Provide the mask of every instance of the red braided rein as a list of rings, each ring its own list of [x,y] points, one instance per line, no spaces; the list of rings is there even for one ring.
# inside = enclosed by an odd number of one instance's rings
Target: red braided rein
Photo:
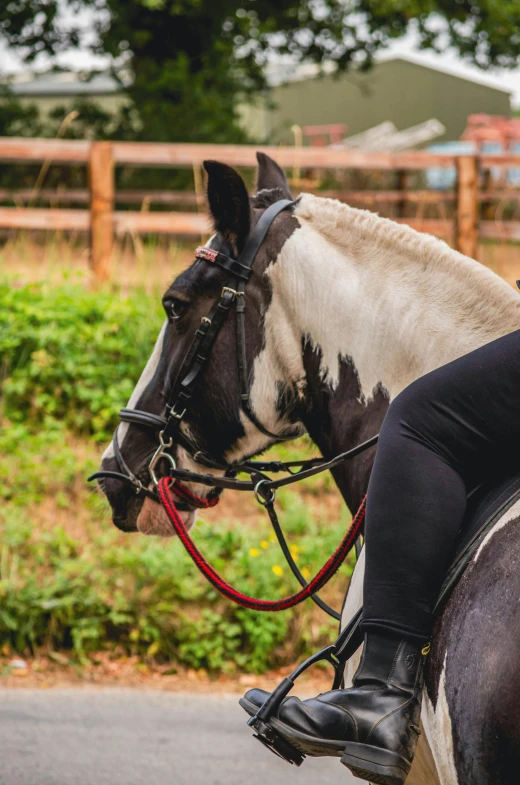
[[[212,499],[195,495],[191,490],[184,485],[177,479],[175,479],[172,486],[176,496],[182,501],[186,501],[196,508],[203,509],[211,508],[215,506],[219,503],[219,497],[215,497]]]
[[[295,606],[317,592],[331,579],[345,559],[356,540],[365,516],[366,500],[365,496],[351,524],[338,548],[308,585],[294,594],[281,600],[270,601],[254,598],[243,594],[224,581],[205,559],[191,538],[178,512],[169,487],[172,478],[165,477],[160,479],[157,488],[161,502],[176,533],[195,564],[208,581],[223,595],[241,606],[258,611],[281,611]],[[218,503],[218,498],[209,502],[202,497],[195,496],[184,486],[179,486],[176,481],[172,486],[176,495],[201,507],[210,507]]]

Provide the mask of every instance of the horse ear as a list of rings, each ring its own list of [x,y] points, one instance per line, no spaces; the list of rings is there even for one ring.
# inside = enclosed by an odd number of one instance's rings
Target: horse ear
[[[257,188],[258,191],[265,189],[272,189],[276,188],[280,189],[285,198],[292,199],[292,195],[284,173],[280,166],[266,154],[258,151],[256,155],[258,163]]]
[[[220,162],[208,160],[202,163],[208,175],[207,194],[209,206],[215,229],[240,247],[249,233],[251,216],[248,192],[240,175],[231,167]]]

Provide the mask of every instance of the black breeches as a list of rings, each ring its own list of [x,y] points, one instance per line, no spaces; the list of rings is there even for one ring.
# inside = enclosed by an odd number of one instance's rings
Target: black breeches
[[[465,510],[467,493],[489,475],[504,467],[520,463],[520,330],[496,340],[416,380],[391,403],[383,424],[368,491],[366,525],[366,568],[364,584],[363,627],[391,629],[415,639],[428,640],[432,629],[432,611],[452,555],[455,541]]]

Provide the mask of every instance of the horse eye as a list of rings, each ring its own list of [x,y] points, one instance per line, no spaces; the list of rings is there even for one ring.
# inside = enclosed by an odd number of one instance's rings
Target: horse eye
[[[177,321],[181,319],[185,312],[188,306],[186,302],[173,298],[164,301],[163,304],[166,314],[169,320]]]

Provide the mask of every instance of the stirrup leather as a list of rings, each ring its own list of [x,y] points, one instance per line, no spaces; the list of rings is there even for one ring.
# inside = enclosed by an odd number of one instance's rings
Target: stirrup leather
[[[306,756],[289,742],[270,725],[269,720],[277,714],[282,703],[294,686],[295,680],[311,666],[320,661],[327,661],[333,666],[334,670],[333,690],[341,688],[343,684],[343,678],[346,663],[363,643],[363,633],[360,627],[362,609],[360,609],[350,621],[333,644],[313,654],[302,663],[287,677],[283,679],[270,695],[255,715],[249,719],[248,724],[255,732],[254,737],[279,757],[299,767],[303,762]]]

